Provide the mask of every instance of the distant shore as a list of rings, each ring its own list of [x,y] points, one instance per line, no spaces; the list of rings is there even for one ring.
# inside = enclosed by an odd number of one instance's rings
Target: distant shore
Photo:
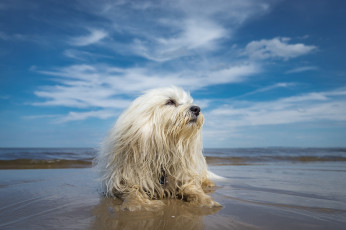
[[[65,160],[61,159],[49,160],[25,159],[16,159],[14,160],[0,160],[0,170],[7,169],[53,169],[74,168],[88,168],[92,167],[92,162],[90,161],[78,160]]]
[[[226,165],[245,165],[260,164],[277,162],[298,163],[328,162],[346,162],[346,157],[340,156],[310,156],[307,155],[303,156],[247,156],[243,157],[231,156],[224,156],[220,157],[216,156],[205,156],[208,165],[228,166]],[[0,170],[11,169],[53,169],[76,168],[88,168],[92,167],[92,159],[80,160],[53,159],[15,159],[13,160],[0,160]]]

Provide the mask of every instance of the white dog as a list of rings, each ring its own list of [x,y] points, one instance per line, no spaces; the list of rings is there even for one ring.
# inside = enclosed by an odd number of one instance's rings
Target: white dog
[[[214,186],[213,182],[206,178],[208,174],[206,161],[202,154],[202,144],[201,129],[204,122],[204,118],[199,107],[193,104],[193,100],[188,93],[177,87],[150,90],[144,95],[137,98],[119,118],[105,141],[97,159],[97,163],[102,175],[102,185],[107,195],[119,197],[124,200],[121,209],[126,210],[151,209],[164,205],[159,199],[168,198],[179,198],[185,200],[191,204],[199,206],[212,207],[221,205],[204,192],[203,188]]]

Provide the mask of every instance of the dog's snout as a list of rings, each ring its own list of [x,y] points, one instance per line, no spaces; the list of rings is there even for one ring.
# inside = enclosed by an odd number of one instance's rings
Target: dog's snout
[[[200,107],[196,106],[192,106],[191,105],[190,110],[194,115],[198,116],[200,112],[201,108],[200,110]]]

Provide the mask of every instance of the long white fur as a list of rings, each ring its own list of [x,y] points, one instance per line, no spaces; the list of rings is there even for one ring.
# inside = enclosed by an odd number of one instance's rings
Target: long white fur
[[[127,110],[119,117],[103,144],[97,160],[97,166],[100,170],[103,189],[108,196],[130,197],[134,194],[142,200],[147,200],[143,203],[148,203],[147,199],[152,200],[179,196],[183,198],[193,193],[202,198],[194,198],[198,204],[202,200],[210,206],[219,204],[210,198],[206,198],[201,192],[202,183],[206,183],[208,174],[206,161],[202,154],[202,142],[201,129],[205,119],[201,112],[195,122],[191,122],[193,116],[189,108],[193,105],[193,100],[187,92],[177,87],[171,87],[152,90],[134,100]],[[168,182],[163,185],[159,180],[164,176]],[[166,104],[170,100],[174,100],[176,105]]]

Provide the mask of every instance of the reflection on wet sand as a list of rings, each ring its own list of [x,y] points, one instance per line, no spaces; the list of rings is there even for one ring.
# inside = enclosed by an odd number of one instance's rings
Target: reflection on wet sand
[[[164,200],[165,206],[163,209],[152,211],[138,211],[134,212],[126,211],[121,211],[119,208],[122,202],[120,199],[104,198],[104,197],[100,199],[100,203],[93,208],[94,221],[91,225],[91,230],[106,229],[122,229],[127,230],[142,229],[158,230],[165,229],[172,230],[181,229],[188,230],[211,229],[247,230],[258,229],[258,226],[242,221],[236,216],[231,215],[219,214],[220,210],[224,210],[224,207],[207,208],[203,207],[197,207],[191,206],[186,202],[176,199],[170,199]],[[222,198],[219,195],[218,198]]]
[[[162,229],[204,229],[203,216],[209,215],[217,213],[222,208],[198,208],[190,206],[185,201],[170,199],[164,201],[166,205],[165,208],[155,211],[143,211],[131,212],[118,210],[122,200],[109,198],[102,198],[99,203],[94,209],[94,214],[96,218],[92,226],[92,229]]]

